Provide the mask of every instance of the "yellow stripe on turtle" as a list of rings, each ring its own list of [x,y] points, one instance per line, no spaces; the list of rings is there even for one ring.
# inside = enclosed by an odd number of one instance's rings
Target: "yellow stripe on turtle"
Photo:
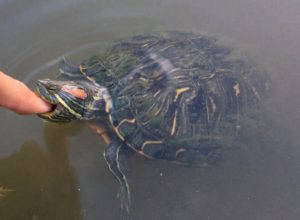
[[[191,89],[188,87],[184,87],[176,89],[176,94],[174,99],[174,103],[178,98],[181,93],[182,95],[182,93],[187,91]]]
[[[172,127],[171,132],[171,136],[173,136],[176,130],[177,120],[177,112],[176,110],[175,115],[173,119]]]
[[[105,112],[108,113],[109,113],[112,108],[112,103],[108,101],[109,102],[105,102]]]
[[[149,79],[148,79],[144,77],[139,77],[140,80],[145,82],[149,82]]]
[[[95,85],[99,85],[98,84],[94,78],[93,80],[93,78],[86,75],[85,75],[87,79],[94,83]]]
[[[65,103],[63,99],[61,99],[59,95],[55,94],[54,94],[57,100],[59,100],[59,103],[63,105],[70,113],[76,116],[76,118],[80,118],[79,119],[83,117],[78,113],[72,109]]]
[[[113,126],[112,126],[118,137],[123,141],[126,140],[124,138],[120,133],[117,127]],[[113,124],[113,120],[111,115],[109,115],[109,119],[111,123],[112,124]]]
[[[122,124],[126,122],[129,123],[133,124],[137,121],[136,120],[135,118],[131,119],[124,119],[119,123],[117,127],[121,126]]]
[[[158,94],[159,96],[160,91],[159,89],[153,96],[156,97]]]
[[[155,158],[149,155],[144,153],[144,147],[145,149],[146,145],[153,144],[161,144],[164,142],[162,141],[145,141],[142,146],[141,149],[142,150],[138,150],[132,146],[129,146],[132,148],[140,154],[148,158],[149,159],[153,159]]]
[[[179,148],[181,149],[176,150],[175,155],[176,157],[181,153],[186,151],[187,150],[183,148]]]
[[[201,77],[201,79],[205,80],[206,79],[210,79],[214,77],[215,75],[215,73],[213,73],[208,76]]]
[[[162,141],[145,141],[142,146],[141,151],[143,151],[146,146],[146,145],[153,144],[161,144],[164,142]]]
[[[116,127],[114,125],[113,127],[118,137],[123,141],[125,140],[125,139],[121,133],[119,132],[119,128],[122,124],[127,122],[132,124],[136,122],[136,119],[125,119],[121,121]],[[112,122],[112,118],[110,114],[109,117],[111,124]]]

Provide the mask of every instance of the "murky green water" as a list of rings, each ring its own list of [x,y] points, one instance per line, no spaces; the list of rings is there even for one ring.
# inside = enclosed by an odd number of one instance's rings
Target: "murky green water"
[[[300,28],[300,2],[295,0],[286,1],[272,0],[253,0],[243,1],[231,0],[215,1],[201,0],[173,1],[169,0],[157,1],[138,1],[134,0],[112,1],[81,1],[77,0],[49,1],[33,0],[29,1],[1,0],[0,5],[0,68],[15,77],[26,82],[33,89],[35,79],[56,75],[57,70],[56,61],[63,56],[71,57],[73,61],[78,62],[86,56],[122,37],[149,31],[181,29],[212,34],[247,51],[251,57],[268,71],[272,79],[273,88],[267,103],[269,124],[263,132],[264,142],[253,140],[247,159],[238,164],[212,167],[207,169],[184,167],[160,161],[149,161],[137,155],[128,155],[130,182],[132,186],[132,208],[130,219],[186,219],[190,220],[203,219],[230,220],[234,219],[295,220],[300,219],[300,143],[299,139],[300,121],[300,103],[299,98],[300,70]],[[118,184],[108,170],[102,157],[103,147],[97,135],[88,130],[83,124],[76,124],[60,126],[47,124],[35,116],[18,116],[1,108],[0,113],[1,122],[0,161],[0,220],[75,219],[93,220],[98,219],[120,219],[121,213],[117,196]]]

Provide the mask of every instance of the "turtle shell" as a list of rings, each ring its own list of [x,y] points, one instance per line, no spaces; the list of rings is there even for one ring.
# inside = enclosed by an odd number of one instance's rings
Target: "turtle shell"
[[[224,150],[228,148],[236,137],[240,128],[240,122],[251,115],[252,110],[256,108],[267,87],[267,81],[264,75],[247,62],[232,55],[232,50],[218,44],[215,38],[190,33],[176,32],[166,32],[157,34],[139,35],[123,41],[117,42],[114,46],[100,54],[91,57],[81,65],[81,70],[88,76],[100,84],[107,87],[112,99],[114,111],[111,116],[114,122],[112,127],[119,139],[126,142],[128,146],[146,157],[157,159],[164,159],[187,163],[208,164],[214,162]]]

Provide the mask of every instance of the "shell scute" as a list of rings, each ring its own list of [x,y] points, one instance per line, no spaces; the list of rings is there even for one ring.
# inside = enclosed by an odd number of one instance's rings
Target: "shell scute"
[[[164,32],[166,33],[133,36],[130,40],[120,42],[100,56],[94,57],[83,66],[87,70],[96,66],[100,69],[94,77],[98,83],[108,87],[114,106],[115,112],[114,116],[118,122],[115,128],[128,145],[141,154],[153,158],[161,158],[183,162],[198,160],[203,161],[213,160],[222,150],[227,148],[236,136],[240,120],[249,116],[248,112],[255,108],[266,91],[267,79],[264,74],[242,59],[231,56],[232,49],[220,46],[215,38],[190,33],[174,32]]]

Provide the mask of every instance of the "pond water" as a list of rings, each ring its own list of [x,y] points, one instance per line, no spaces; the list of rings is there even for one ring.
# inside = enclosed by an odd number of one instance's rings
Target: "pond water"
[[[116,40],[134,34],[164,30],[187,30],[212,34],[243,49],[261,66],[269,73],[272,83],[272,88],[266,104],[268,124],[262,132],[265,141],[252,141],[253,148],[247,157],[238,164],[211,167],[206,169],[176,165],[162,161],[149,161],[138,155],[129,155],[128,159],[130,183],[132,187],[132,208],[128,219],[186,219],[190,220],[203,219],[230,220],[234,219],[295,220],[300,219],[300,142],[299,138],[300,124],[300,64],[299,60],[300,54],[300,2],[295,0],[286,1],[272,0],[226,0],[220,1],[212,0],[159,0],[88,1],[70,0],[52,1],[32,0],[26,1],[0,0],[0,36],[1,42],[0,66],[2,70],[23,81],[33,89],[36,79],[55,76],[57,72],[57,62],[62,56],[70,57],[75,63]],[[0,113],[1,122],[0,159],[0,219],[6,220],[21,219],[55,219],[68,220],[121,219],[122,214],[117,196],[119,186],[109,171],[102,156],[104,145],[97,136],[82,124],[55,125],[44,122],[35,116],[19,116],[1,108]]]

